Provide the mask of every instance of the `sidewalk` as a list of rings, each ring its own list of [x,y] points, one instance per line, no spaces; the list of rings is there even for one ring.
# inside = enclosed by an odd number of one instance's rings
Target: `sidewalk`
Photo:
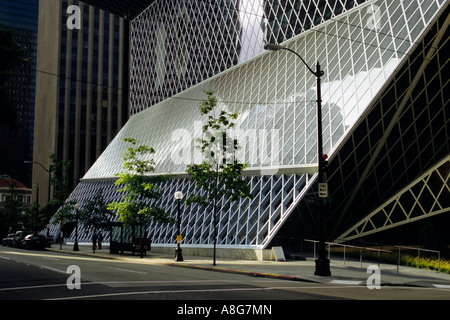
[[[46,249],[50,251],[113,259],[138,263],[157,264],[200,269],[212,271],[242,274],[257,277],[263,277],[297,281],[330,284],[366,285],[368,278],[374,273],[366,271],[369,266],[379,266],[374,262],[347,261],[345,263],[341,260],[331,258],[330,267],[331,277],[314,276],[315,264],[314,259],[309,258],[304,261],[264,261],[225,259],[218,258],[214,267],[212,257],[183,256],[184,262],[176,262],[173,256],[157,253],[148,252],[142,259],[139,254],[133,255],[127,251],[122,254],[109,254],[109,247],[105,247],[93,253],[91,247],[80,245],[78,253],[73,251],[73,245],[63,245],[60,251],[60,244],[53,244],[51,248]],[[397,270],[397,265],[381,264],[380,269],[381,286],[403,286],[436,287],[450,289],[450,275],[438,272],[402,266]]]

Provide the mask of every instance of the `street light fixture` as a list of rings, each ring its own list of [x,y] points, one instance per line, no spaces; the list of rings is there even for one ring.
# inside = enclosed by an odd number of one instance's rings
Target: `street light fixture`
[[[74,244],[73,251],[79,251],[78,238],[78,221],[80,205],[77,202],[74,206],[74,207],[76,211],[76,218],[75,235],[75,242]]]
[[[176,261],[183,261],[183,259],[181,245],[182,238],[181,233],[181,218],[180,203],[182,199],[184,196],[182,192],[181,191],[177,191],[176,193],[175,191],[174,197],[177,201],[177,248]]]
[[[294,53],[298,57],[299,57],[308,70],[316,77],[317,93],[317,122],[318,144],[318,183],[323,185],[324,179],[324,175],[326,168],[325,163],[326,159],[324,157],[323,150],[322,127],[322,111],[321,88],[321,78],[324,74],[318,61],[315,69],[317,71],[312,70],[301,56],[295,51],[283,46],[276,44],[268,43],[264,45],[264,49],[273,51],[284,50]],[[324,237],[324,223],[321,211],[321,201],[317,205],[319,228],[319,258],[315,260],[316,264],[315,275],[322,276],[331,276],[330,267],[330,261],[326,258],[326,253]]]
[[[48,224],[50,223],[50,219],[48,207],[49,204],[51,199],[51,172],[50,168],[46,168],[42,163],[35,161],[24,161],[24,164],[37,164],[43,168],[48,174],[48,199],[46,217],[47,215],[47,243],[51,245],[49,241],[48,240],[50,235],[49,228]],[[36,197],[36,198],[38,202],[38,193]]]

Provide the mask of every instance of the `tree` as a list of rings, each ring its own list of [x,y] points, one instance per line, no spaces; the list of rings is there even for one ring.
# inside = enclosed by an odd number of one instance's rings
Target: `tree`
[[[68,200],[61,206],[52,219],[53,223],[61,223],[61,225],[72,222],[76,223],[75,227],[78,228],[78,223],[80,223],[86,227],[92,227],[96,229],[102,226],[102,225],[111,221],[112,213],[107,208],[107,204],[104,198],[102,189],[99,189],[94,195],[92,199],[85,202],[77,211],[75,206],[77,203],[77,199]]]
[[[55,154],[50,154],[51,162],[49,168],[50,172],[54,174],[51,176],[50,182],[53,187],[53,198],[58,200],[63,201],[70,195],[71,191],[69,180],[69,170],[72,165],[72,160],[59,160]]]
[[[78,247],[78,225],[80,218],[80,210],[76,209],[77,199],[72,199],[68,200],[61,205],[56,213],[52,218],[52,223],[61,223],[61,231],[63,231],[63,227],[69,222],[75,222],[76,234],[75,242],[74,247],[74,251],[77,251],[76,247]],[[62,244],[62,238],[61,241]],[[73,230],[69,231],[70,232]]]
[[[55,223],[59,223],[72,222],[77,220],[77,213],[75,209],[75,206],[77,202],[76,198],[71,200],[68,200],[63,204],[52,218],[52,222]]]
[[[113,215],[109,209],[108,211],[108,205],[105,200],[102,189],[99,189],[95,194],[92,199],[86,202],[81,210],[80,215],[80,221],[86,226],[90,227],[94,227],[94,229],[101,228],[101,226],[111,221]]]
[[[24,228],[34,233],[35,234],[37,234],[45,227],[48,222],[46,218],[46,213],[44,209],[42,208],[37,204],[36,204],[24,210],[23,223]]]
[[[68,179],[68,171],[71,165],[72,165],[72,161],[68,160],[59,160],[55,154],[50,154],[51,163],[49,169],[51,177],[50,179],[50,183],[53,187],[53,196],[49,202],[41,209],[45,214],[47,218],[48,222],[55,213],[65,204],[65,200],[69,197],[71,191],[69,186]]]
[[[213,206],[214,240],[213,238],[214,249],[213,264],[216,265],[217,223],[217,217],[218,211],[217,202],[222,196],[233,202],[242,198],[252,198],[249,185],[242,176],[242,171],[246,168],[247,164],[238,162],[236,154],[239,147],[237,139],[232,139],[228,133],[234,128],[235,124],[234,120],[238,118],[239,114],[235,113],[230,113],[223,110],[217,111],[217,99],[212,91],[205,91],[207,98],[201,102],[199,107],[201,115],[206,117],[206,122],[202,129],[203,135],[199,142],[199,147],[204,158],[202,164],[196,164],[188,165],[186,171],[192,180],[195,181],[197,187],[206,192],[198,194],[191,194],[186,200],[186,204],[197,203],[205,208],[211,205]]]
[[[0,211],[0,231],[2,235],[12,229],[14,231],[20,229],[23,225],[23,217],[22,213],[25,209],[23,202],[19,200],[17,189],[17,184],[14,182],[10,182],[8,193],[5,198],[4,205],[4,210]]]
[[[116,175],[120,178],[114,184],[123,187],[117,191],[124,194],[122,202],[115,202],[108,204],[108,210],[116,210],[116,212],[125,226],[140,225],[144,225],[148,223],[150,219],[161,223],[173,222],[168,213],[156,206],[149,206],[147,203],[152,200],[156,200],[160,199],[162,195],[159,184],[165,180],[165,177],[151,177],[146,174],[154,173],[156,164],[153,158],[145,160],[155,153],[155,149],[143,145],[137,146],[137,141],[132,138],[123,138],[124,141],[131,144],[124,153],[122,157],[124,161],[123,170]]]

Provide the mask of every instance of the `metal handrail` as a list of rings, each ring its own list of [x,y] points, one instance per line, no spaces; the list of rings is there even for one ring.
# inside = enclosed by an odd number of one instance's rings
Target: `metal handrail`
[[[380,253],[393,253],[393,251],[389,250],[358,246],[338,243],[330,242],[326,242],[326,245],[328,245],[328,257],[330,260],[330,250],[331,246],[340,246],[344,248],[343,262],[345,265],[346,259],[346,248],[354,248],[360,250],[360,262],[362,267],[362,250],[377,251],[378,253],[378,258],[380,257]],[[420,269],[420,251],[428,252],[437,253],[438,257],[438,272],[440,272],[441,266],[440,259],[441,261],[440,255],[440,251],[435,250],[425,249],[415,247],[411,247],[394,245],[393,247],[398,248],[397,274],[399,272],[400,258],[401,252],[400,254],[401,249],[414,250],[418,250],[418,261],[419,265],[418,266]],[[317,240],[302,239],[305,241],[314,243],[314,258],[316,258],[316,243],[320,242]],[[380,265],[380,258],[378,263]]]
[[[379,257],[380,252],[391,253],[393,252],[389,250],[378,249],[366,247],[357,246],[331,242],[325,242],[328,246],[328,257],[330,260],[330,252],[331,246],[339,246],[344,247],[344,259],[343,261],[345,265],[346,259],[346,254],[345,249],[348,248],[355,248],[360,250],[360,261],[362,265],[362,250],[377,251]],[[305,241],[314,243],[314,258],[316,258],[316,248],[315,250],[316,245],[315,244],[319,241],[315,240],[303,239]]]
[[[440,259],[440,251],[413,247],[400,246],[396,246],[394,247],[398,248],[398,265],[400,264],[400,250],[401,248],[409,250],[417,250],[418,252],[418,268],[420,268],[420,251],[430,252],[435,253],[437,253],[438,257],[438,271],[439,273],[441,268]],[[397,267],[397,272],[398,270],[398,266]]]

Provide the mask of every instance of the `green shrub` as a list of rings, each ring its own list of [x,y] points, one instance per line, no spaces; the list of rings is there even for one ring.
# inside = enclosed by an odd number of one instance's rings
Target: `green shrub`
[[[446,260],[439,260],[427,258],[422,258],[407,256],[402,256],[401,259],[401,264],[406,266],[424,269],[430,270],[434,270],[442,272],[448,274],[450,274],[450,262]]]
[[[439,271],[450,275],[450,261],[443,259],[439,260],[437,259],[421,257],[421,258],[416,257],[405,254],[402,254],[400,260],[400,265],[423,269]],[[377,252],[365,250],[363,253],[363,259],[366,261],[379,261],[382,263],[394,264],[395,266],[398,262],[398,252],[386,253],[382,253],[379,257]],[[357,251],[351,251],[346,253],[346,257],[351,258],[360,259],[360,254],[359,250]],[[343,251],[339,249],[333,248],[331,251],[333,255],[343,256]]]

